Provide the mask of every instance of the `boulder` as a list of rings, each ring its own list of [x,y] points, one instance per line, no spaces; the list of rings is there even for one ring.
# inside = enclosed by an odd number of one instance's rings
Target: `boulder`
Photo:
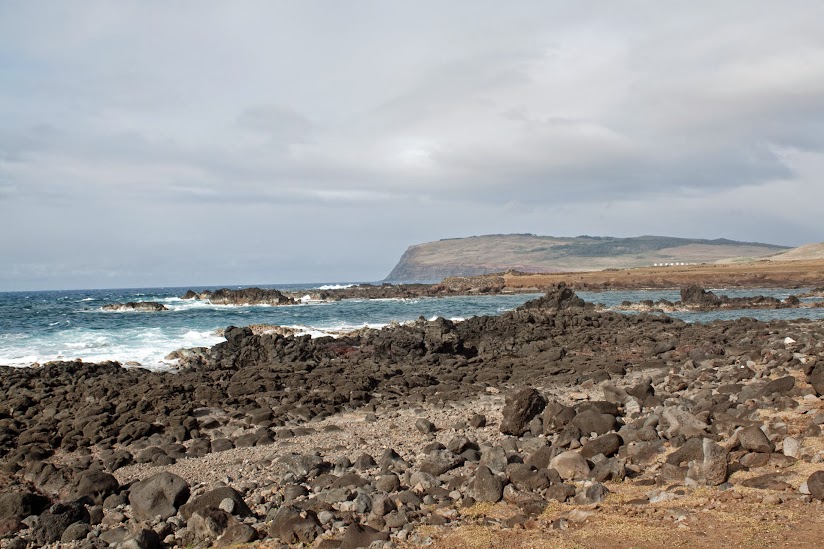
[[[594,432],[597,435],[602,435],[607,433],[615,428],[617,424],[614,415],[601,413],[593,409],[588,409],[579,413],[572,419],[571,424],[578,428],[584,435],[589,435]]]
[[[460,456],[455,454],[448,450],[437,450],[428,454],[420,466],[420,471],[434,476],[438,476],[461,465],[464,461]]]
[[[89,524],[81,522],[75,522],[68,526],[64,531],[60,538],[60,542],[64,544],[84,540],[90,531],[91,529]]]
[[[416,429],[423,434],[429,434],[433,433],[437,430],[435,426],[432,422],[425,418],[418,418],[415,424]]]
[[[811,496],[821,501],[824,501],[824,471],[816,471],[809,476],[807,480],[807,487]]]
[[[680,295],[682,304],[700,307],[718,307],[721,303],[721,299],[713,293],[702,288],[701,286],[693,284],[681,290]]]
[[[157,515],[164,519],[176,514],[178,509],[186,502],[189,496],[189,487],[187,482],[182,478],[174,474],[166,472],[161,472],[132,486],[129,495],[129,501],[132,506],[134,516],[139,520],[153,520]]]
[[[547,468],[555,452],[552,446],[543,446],[525,458],[524,463],[530,465],[532,465],[539,469]]]
[[[604,485],[596,482],[584,486],[575,496],[574,501],[576,504],[583,505],[598,503],[602,502],[610,492]]]
[[[566,451],[556,456],[550,461],[549,468],[555,469],[563,480],[581,480],[587,478],[590,472],[590,468],[584,457],[577,452],[573,451]]]
[[[295,545],[299,543],[310,544],[322,533],[321,525],[316,514],[312,511],[302,511],[295,507],[284,505],[278,510],[269,526],[268,531],[269,536],[278,538],[283,542],[290,545]]]
[[[210,507],[195,511],[187,521],[187,528],[199,543],[207,539],[214,540],[221,536],[229,526],[238,522],[230,514],[222,510]]]
[[[42,546],[59,541],[67,528],[71,525],[78,522],[89,524],[90,520],[90,516],[84,505],[75,501],[74,503],[64,504],[59,503],[54,505],[49,509],[41,514],[32,529],[32,538],[38,546]]]
[[[380,475],[375,482],[375,487],[380,491],[387,493],[392,493],[398,491],[400,488],[400,480],[398,476],[394,474]]]
[[[497,502],[501,500],[503,496],[503,481],[486,466],[480,465],[476,470],[474,475],[469,484],[469,495],[479,502]]]
[[[775,394],[775,393],[782,394],[786,393],[793,389],[795,382],[795,378],[791,376],[784,376],[784,377],[771,381],[762,389],[762,395],[769,396]]]
[[[44,496],[30,492],[9,492],[0,494],[0,520],[11,519],[21,520],[32,515],[38,515],[50,506],[50,500]]]
[[[697,483],[712,486],[717,486],[723,483],[727,480],[728,468],[728,455],[725,449],[708,438],[704,438],[702,444],[702,459],[690,462],[687,478],[692,480]]]
[[[609,433],[595,438],[589,441],[582,447],[580,452],[583,457],[588,459],[602,453],[605,457],[610,457],[616,454],[623,443],[622,437],[615,433]]]
[[[476,413],[470,419],[470,426],[477,429],[485,427],[487,423],[487,419],[485,415]]]
[[[224,532],[217,541],[216,547],[230,547],[250,543],[258,539],[258,533],[252,526],[242,523],[234,523],[227,527]]]
[[[139,527],[127,535],[121,543],[117,545],[117,549],[161,549],[163,545],[159,536],[153,529],[146,527]]]
[[[765,453],[771,453],[775,451],[775,446],[758,426],[751,426],[741,429],[737,434],[739,443],[742,449],[754,452]]]
[[[818,396],[824,395],[824,361],[819,361],[813,368],[807,379],[812,386]]]
[[[634,387],[626,389],[626,392],[628,395],[636,397],[640,402],[644,402],[648,398],[654,396],[655,392],[650,380],[645,380]]]
[[[324,460],[319,456],[308,454],[304,455],[293,454],[282,457],[280,462],[286,466],[287,470],[300,479],[304,478],[321,470],[324,466]]]
[[[352,549],[369,547],[373,543],[377,541],[388,541],[389,537],[389,533],[379,531],[371,527],[352,522],[346,529],[338,549]]]
[[[769,473],[745,479],[741,483],[742,486],[763,490],[786,491],[791,490],[792,486],[786,481],[787,477],[785,473]]]
[[[519,436],[525,432],[530,421],[543,410],[546,405],[546,400],[535,388],[523,388],[507,396],[502,414],[503,415],[500,427],[502,433]]]
[[[571,288],[567,287],[565,283],[562,282],[549,288],[545,296],[527,302],[518,308],[519,311],[523,310],[538,309],[560,310],[574,308],[582,308],[586,306],[584,300],[577,296]]]
[[[546,436],[562,429],[572,420],[575,415],[575,409],[565,406],[555,401],[551,401],[545,408],[543,414],[543,431]]]
[[[666,406],[662,412],[661,417],[664,429],[663,433],[666,438],[672,438],[679,435],[689,438],[703,435],[708,425],[686,410],[672,406]]]
[[[480,465],[486,466],[494,473],[502,472],[508,463],[506,452],[501,446],[496,446],[492,447],[485,447],[481,453]]]
[[[82,498],[87,498],[97,505],[101,505],[105,498],[117,492],[120,487],[118,482],[113,475],[101,471],[93,470],[83,472],[77,476],[69,488],[68,493],[64,495],[64,500],[74,500]]]
[[[231,500],[233,504],[233,509],[230,514],[241,517],[248,517],[252,515],[252,511],[245,502],[241,494],[233,488],[228,486],[223,486],[196,497],[180,507],[180,513],[187,521],[195,512],[210,508],[220,509],[221,503],[225,498]]]

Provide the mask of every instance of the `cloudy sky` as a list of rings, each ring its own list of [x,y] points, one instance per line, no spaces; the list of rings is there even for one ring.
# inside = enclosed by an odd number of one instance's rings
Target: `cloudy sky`
[[[758,241],[790,245],[824,240],[824,4],[812,1],[601,2],[363,1],[341,2],[176,2],[123,0],[116,2],[0,2],[0,290],[214,284],[239,284],[382,279],[410,244],[450,237],[515,232],[562,236],[651,234]]]

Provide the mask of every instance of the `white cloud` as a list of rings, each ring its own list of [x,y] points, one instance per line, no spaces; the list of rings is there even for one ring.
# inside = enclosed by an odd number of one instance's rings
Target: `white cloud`
[[[270,277],[277,270],[309,278],[317,265],[302,270],[297,260],[316,261],[298,247],[375,241],[335,263],[342,276],[394,262],[396,251],[418,240],[488,232],[623,234],[653,233],[769,240],[788,244],[823,239],[813,221],[814,201],[800,199],[790,208],[776,208],[774,197],[820,196],[818,157],[824,150],[824,9],[816,2],[703,2],[677,5],[648,1],[586,3],[526,2],[513,6],[472,2],[317,4],[123,1],[86,3],[83,7],[21,3],[0,5],[0,202],[16,214],[3,216],[0,228],[8,233],[46,207],[59,207],[64,217],[45,218],[0,251],[17,263],[50,265],[55,229],[68,224],[85,238],[88,249],[76,262],[101,262],[99,247],[112,242],[66,213],[108,210],[163,211],[165,216],[128,215],[130,227],[114,231],[120,238],[164,232],[182,246],[206,218],[211,240],[238,264]],[[289,232],[291,223],[301,224],[300,238],[283,241],[294,263],[278,266],[237,245],[235,230]],[[134,259],[112,251],[114,265]],[[376,236],[376,220],[392,226]],[[158,236],[155,246],[165,249],[168,238]]]

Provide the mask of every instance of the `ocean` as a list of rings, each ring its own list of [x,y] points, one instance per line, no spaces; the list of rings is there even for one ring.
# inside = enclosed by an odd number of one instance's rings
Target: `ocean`
[[[482,315],[495,315],[515,308],[540,294],[532,294],[367,300],[353,299],[336,302],[311,302],[290,306],[224,306],[180,299],[187,289],[200,291],[217,287],[185,287],[22,292],[0,292],[0,365],[27,366],[52,360],[117,361],[156,370],[171,368],[175,363],[164,359],[170,352],[182,348],[213,345],[225,339],[217,332],[229,325],[272,324],[299,328],[301,332],[317,336],[365,327],[379,328],[390,323],[441,317],[456,320]],[[732,319],[744,316],[761,320],[806,318],[824,320],[824,308],[724,311],[705,313],[676,313],[671,315],[692,322],[708,322],[718,319]],[[663,290],[577,292],[585,301],[615,306],[626,300],[635,302],[645,299],[678,301],[680,292]],[[163,312],[114,312],[101,310],[105,304],[155,300],[170,309]],[[765,289],[727,290],[715,290],[731,297],[766,295],[783,299],[789,295],[801,293],[804,289]],[[260,286],[292,291],[342,287],[345,283]]]

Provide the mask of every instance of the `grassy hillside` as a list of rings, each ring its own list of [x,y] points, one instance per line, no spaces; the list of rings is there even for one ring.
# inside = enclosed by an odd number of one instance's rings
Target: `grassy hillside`
[[[804,261],[809,260],[824,259],[824,243],[813,243],[794,248],[769,258],[772,260],[779,261]]]
[[[787,247],[751,242],[740,242],[723,239],[709,240],[654,236],[626,238],[581,236],[575,237],[538,236],[529,234],[510,234],[448,239],[411,246],[387,278],[388,281],[437,281],[449,276],[470,276],[512,269],[529,272],[585,271],[646,266],[662,263],[706,263],[747,261],[785,252]]]

